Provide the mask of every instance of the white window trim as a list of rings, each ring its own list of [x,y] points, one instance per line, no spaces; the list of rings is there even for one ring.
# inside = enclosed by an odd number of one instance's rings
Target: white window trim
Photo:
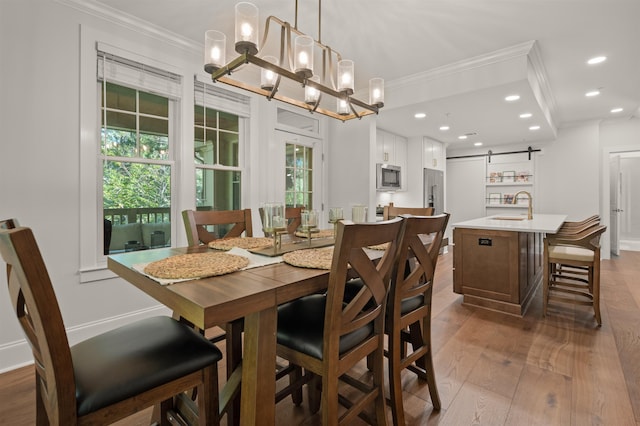
[[[168,40],[169,50],[153,47],[158,38],[152,36],[149,40],[154,39],[151,43],[133,42],[130,38],[122,37],[116,32],[107,32],[85,25],[80,25],[80,195],[80,263],[79,274],[81,283],[110,279],[118,276],[107,268],[107,257],[102,252],[102,227],[96,219],[100,214],[102,183],[99,135],[100,111],[98,93],[96,89],[97,75],[97,50],[142,63],[179,75],[182,79],[182,93],[178,102],[179,116],[173,134],[177,136],[178,143],[173,145],[172,190],[171,218],[173,222],[171,240],[173,246],[186,245],[186,237],[180,225],[180,210],[195,207],[195,165],[193,161],[194,113],[193,109],[194,91],[193,78],[211,84],[201,67],[196,67],[197,61],[189,62],[187,58],[199,50],[196,46],[172,43]],[[242,128],[240,139],[240,168],[242,172],[241,200],[243,205],[256,198],[258,176],[247,165],[259,160],[257,150],[249,148],[250,134],[258,134],[258,120],[249,119],[257,109],[256,97],[248,97],[250,102],[235,106],[228,96],[219,100],[218,109],[239,115]],[[224,87],[225,91],[245,95],[242,91]],[[150,35],[142,31],[140,35],[142,40]]]
[[[193,85],[184,83],[191,80],[183,69],[170,64],[171,58],[163,58],[166,62],[150,59],[158,56],[157,51],[153,51],[142,45],[133,45],[131,41],[120,39],[115,35],[82,25],[80,40],[80,194],[80,267],[79,271],[81,283],[114,278],[116,275],[107,269],[107,257],[102,253],[100,241],[103,237],[102,227],[98,224],[101,190],[101,173],[102,168],[99,150],[99,134],[97,130],[100,122],[100,112],[98,106],[98,93],[96,89],[97,75],[97,54],[98,50],[168,71],[181,76],[183,82],[181,99],[178,103],[180,119],[173,134],[186,141],[185,130],[181,124],[193,117],[192,113],[185,116],[184,112],[192,111]],[[183,175],[179,168],[180,160],[184,152],[184,146],[174,146],[172,174],[172,204],[171,211],[172,223],[178,218],[177,212],[181,201],[177,180]],[[179,226],[172,226],[171,241],[175,242]],[[133,46],[137,54],[118,46]],[[185,99],[189,106],[185,108]]]

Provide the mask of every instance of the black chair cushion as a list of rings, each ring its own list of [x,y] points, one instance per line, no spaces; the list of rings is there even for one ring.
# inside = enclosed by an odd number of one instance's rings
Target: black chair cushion
[[[150,389],[201,369],[209,365],[217,363],[222,357],[220,350],[214,345],[188,326],[168,317],[161,316],[142,320],[88,339],[71,347],[75,378],[78,415],[82,416],[114,403],[124,400]]]
[[[416,296],[404,299],[401,302],[401,316],[416,309],[422,305],[425,297],[421,295]],[[345,302],[351,301],[361,289],[363,285],[361,279],[354,279],[347,282],[345,288],[345,293],[344,298]],[[370,307],[373,303],[373,300],[366,305],[366,307]],[[387,307],[387,313],[389,310]]]
[[[278,316],[277,343],[319,359],[322,359],[323,345],[324,317],[327,297],[323,294],[315,294],[278,306]],[[341,337],[339,347],[340,353],[344,353],[364,340],[373,333],[373,324],[372,323]]]

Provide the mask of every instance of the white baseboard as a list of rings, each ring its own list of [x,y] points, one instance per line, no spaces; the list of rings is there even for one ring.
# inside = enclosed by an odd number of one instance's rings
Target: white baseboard
[[[619,247],[620,250],[639,251],[640,251],[640,241],[636,240],[620,240]]]
[[[154,316],[165,315],[171,315],[170,310],[162,305],[158,305],[151,308],[141,310],[73,327],[67,328],[67,336],[70,346],[94,336],[134,321]],[[9,371],[34,363],[31,349],[25,338],[21,340],[12,342],[0,346],[0,374]]]

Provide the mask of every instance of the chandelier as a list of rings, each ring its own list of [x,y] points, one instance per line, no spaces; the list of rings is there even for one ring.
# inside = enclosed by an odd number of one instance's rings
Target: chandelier
[[[319,0],[318,27],[318,41],[298,30],[298,0],[295,1],[295,26],[271,15],[266,19],[263,37],[259,46],[258,8],[253,3],[241,2],[235,6],[235,51],[240,55],[226,64],[226,35],[220,31],[210,30],[205,33],[205,71],[211,75],[214,82],[221,82],[265,96],[268,100],[275,99],[314,112],[344,121],[377,113],[384,104],[384,82],[382,78],[372,78],[369,82],[369,103],[365,102],[354,97],[354,62],[343,58],[339,53],[320,41],[321,23],[321,0]],[[273,55],[269,54],[267,46],[270,26],[277,26],[280,30],[279,45],[270,45]],[[314,69],[314,58],[320,58],[320,66]]]

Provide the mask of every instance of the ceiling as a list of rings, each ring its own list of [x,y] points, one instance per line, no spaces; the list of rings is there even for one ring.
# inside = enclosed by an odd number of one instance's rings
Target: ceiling
[[[321,41],[355,62],[356,92],[366,87],[371,77],[383,77],[386,85],[385,105],[377,118],[379,127],[408,137],[427,136],[448,144],[448,150],[465,149],[480,141],[486,149],[503,144],[554,140],[558,128],[590,120],[622,120],[640,116],[640,0],[323,0],[322,5]],[[232,39],[235,0],[96,0],[95,2],[148,22],[200,44],[207,29],[219,29]],[[501,81],[491,67],[503,53],[523,44],[534,44],[533,55],[524,55],[518,75],[510,75]],[[294,24],[296,0],[253,0],[260,10],[261,22],[270,14]],[[299,0],[298,28],[314,38],[318,38],[318,0]],[[419,97],[395,96],[397,88],[414,79],[428,82]],[[589,58],[600,55],[608,57],[604,63],[590,66],[585,63]],[[503,97],[516,93],[521,96],[519,101],[508,103]],[[600,89],[600,96],[587,98],[585,92]],[[468,82],[491,79],[491,84],[474,85]],[[534,115],[528,119],[519,118],[521,112],[530,112]],[[449,131],[443,132],[438,129],[445,122],[451,126]],[[427,113],[424,119],[414,119],[415,112]],[[618,106],[624,111],[614,114],[609,111]],[[540,130],[528,130],[531,125],[540,125]],[[461,134],[469,134],[467,140],[457,139]],[[532,62],[537,67],[532,78]]]

